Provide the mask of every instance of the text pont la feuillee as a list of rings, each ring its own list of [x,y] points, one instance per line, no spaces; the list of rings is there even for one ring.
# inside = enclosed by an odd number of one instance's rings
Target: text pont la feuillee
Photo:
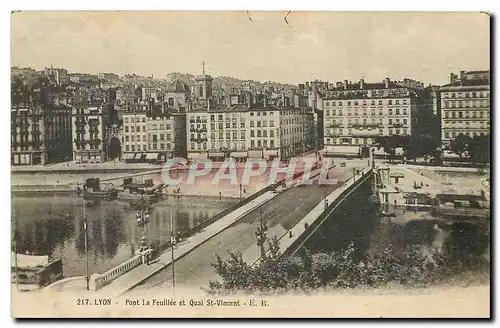
[[[138,307],[143,306],[161,306],[174,307],[178,306],[183,307],[228,307],[251,306],[269,306],[268,302],[264,300],[256,300],[252,299],[246,300],[238,300],[216,299],[191,299],[187,300],[183,299],[179,300],[165,298],[163,299],[158,299],[155,298],[151,299],[125,299],[125,305],[128,306]]]

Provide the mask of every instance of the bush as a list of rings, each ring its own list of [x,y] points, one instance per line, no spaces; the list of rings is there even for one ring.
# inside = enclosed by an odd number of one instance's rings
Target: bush
[[[367,255],[360,261],[355,260],[356,249],[352,243],[338,252],[309,254],[305,249],[298,257],[282,256],[279,251],[279,242],[274,239],[268,242],[268,251],[265,259],[261,259],[255,266],[251,266],[244,262],[241,254],[231,253],[231,258],[227,261],[222,261],[219,256],[216,263],[212,264],[223,281],[219,282],[210,281],[208,292],[213,293],[244,292],[248,293],[259,292],[283,292],[295,290],[309,291],[324,287],[328,287],[344,289],[361,287],[368,288],[382,287],[391,284],[396,284],[408,286],[423,286],[436,283],[441,283],[462,272],[469,267],[449,256],[445,256],[428,247],[416,246],[409,246],[398,255],[391,246],[373,255]],[[474,266],[479,266],[475,261]]]

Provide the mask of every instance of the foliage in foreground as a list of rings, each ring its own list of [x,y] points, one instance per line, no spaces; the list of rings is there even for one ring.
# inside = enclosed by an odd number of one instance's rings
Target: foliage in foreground
[[[309,254],[305,251],[298,257],[292,257],[280,256],[278,240],[274,239],[268,242],[269,248],[266,258],[253,266],[246,263],[243,259],[241,253],[230,253],[230,259],[224,262],[218,255],[216,263],[211,264],[222,281],[210,281],[208,292],[214,294],[242,292],[248,293],[261,292],[311,291],[320,288],[371,288],[382,287],[389,284],[397,284],[415,287],[444,282],[468,268],[476,267],[482,264],[478,258],[457,260],[454,256],[440,254],[430,249],[419,246],[409,246],[403,251],[397,254],[391,247],[372,255],[368,255],[362,260],[355,260],[355,247],[351,243],[347,248],[337,252]]]

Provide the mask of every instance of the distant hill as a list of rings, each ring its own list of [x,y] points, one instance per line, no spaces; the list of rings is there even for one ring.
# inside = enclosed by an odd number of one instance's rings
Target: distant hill
[[[295,86],[291,84],[285,84],[272,81],[263,82],[259,81],[251,80],[244,80],[232,77],[224,76],[220,77],[213,77],[213,87],[218,88],[222,86],[227,88],[238,87],[245,85],[250,85],[254,86],[259,85],[265,85],[280,88],[290,88]],[[193,84],[194,79],[196,75],[176,72],[167,74],[167,78],[174,79],[178,79],[190,85]]]

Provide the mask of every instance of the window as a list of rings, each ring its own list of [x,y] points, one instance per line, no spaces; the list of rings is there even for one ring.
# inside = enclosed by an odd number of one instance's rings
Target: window
[[[403,121],[404,125],[407,125],[408,121],[409,120],[405,119]]]
[[[378,105],[383,105],[383,101],[381,100],[379,100],[378,103]]]
[[[226,132],[226,139],[231,139],[231,136],[230,132]]]
[[[261,134],[261,130],[257,130],[257,137],[261,137],[262,135]]]
[[[125,132],[129,132],[129,128],[127,125],[125,128]]]
[[[388,100],[388,105],[392,105],[392,100]]]
[[[445,132],[445,138],[449,138],[450,137],[450,133],[449,132]]]
[[[140,121],[145,122],[145,117],[142,117],[142,120]]]
[[[397,105],[399,105],[399,100],[396,100],[395,103]]]
[[[250,122],[250,127],[255,127],[254,121],[252,119]]]
[[[245,122],[241,122],[240,124],[240,128],[245,128]]]
[[[392,125],[393,124],[393,120],[391,119],[389,119],[389,125]]]
[[[392,108],[389,108],[389,115],[393,115],[393,111]]]
[[[351,101],[348,101],[347,104],[347,106],[351,106]]]
[[[245,131],[241,131],[241,139],[244,140],[245,138]]]
[[[250,133],[250,135],[251,137],[255,137],[255,130],[251,130]]]
[[[231,128],[231,123],[230,122],[226,122],[226,128]]]
[[[274,130],[270,130],[269,133],[269,135],[270,137],[274,137]]]

